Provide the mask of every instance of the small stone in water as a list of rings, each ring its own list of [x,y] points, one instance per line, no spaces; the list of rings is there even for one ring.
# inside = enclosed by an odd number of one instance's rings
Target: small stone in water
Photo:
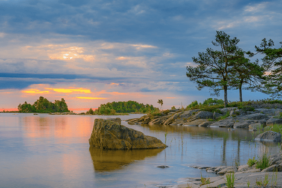
[[[156,167],[160,168],[164,168],[162,169],[166,168],[169,168],[169,166],[163,165],[159,166]]]

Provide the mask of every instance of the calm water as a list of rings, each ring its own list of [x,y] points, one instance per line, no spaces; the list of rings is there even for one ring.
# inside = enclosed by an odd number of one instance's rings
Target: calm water
[[[250,141],[254,136],[251,132],[240,129],[231,132],[226,129],[189,127],[172,127],[128,125],[124,120],[122,124],[151,136],[155,136],[165,142],[169,147],[163,150],[106,151],[89,148],[88,140],[90,136],[95,118],[108,118],[117,116],[54,116],[43,114],[36,116],[32,114],[0,114],[0,187],[46,188],[53,187],[122,187],[158,187],[164,185],[175,185],[183,183],[185,177],[198,177],[202,175],[206,177],[216,176],[201,170],[190,168],[189,165],[213,166],[224,165],[234,165],[236,160],[242,164],[246,164],[248,158],[260,155],[264,152],[275,153],[280,152],[280,147],[275,144],[266,144]],[[142,115],[130,115],[119,117],[123,120],[141,116]],[[171,168],[163,169],[157,168],[158,165],[167,165]]]

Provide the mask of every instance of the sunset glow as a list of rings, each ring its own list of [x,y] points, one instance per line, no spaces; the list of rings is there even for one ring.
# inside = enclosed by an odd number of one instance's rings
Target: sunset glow
[[[91,90],[83,88],[79,88],[75,89],[74,87],[74,89],[68,88],[47,88],[45,89],[56,91],[54,92],[63,93],[91,93]]]
[[[21,91],[24,93],[33,94],[47,94],[50,92],[48,91],[41,91],[37,89],[31,89],[27,90],[25,90]]]

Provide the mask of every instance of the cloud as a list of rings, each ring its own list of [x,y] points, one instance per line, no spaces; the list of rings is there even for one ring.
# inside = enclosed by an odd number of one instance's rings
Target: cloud
[[[52,90],[59,93],[91,93],[91,90],[84,88],[46,88],[44,89],[51,90]]]
[[[23,90],[22,93],[33,94],[47,94],[51,92],[47,91],[43,91],[36,89],[29,89],[27,90]]]

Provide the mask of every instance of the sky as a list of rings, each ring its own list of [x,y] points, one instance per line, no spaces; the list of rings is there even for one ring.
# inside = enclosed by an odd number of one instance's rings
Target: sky
[[[282,25],[282,2],[278,0],[269,1],[257,0],[234,0],[230,1],[220,0],[164,0],[160,1],[152,0],[137,1],[133,0],[22,0],[0,0],[0,110],[15,110],[20,102],[34,103],[41,95],[51,101],[64,98],[71,110],[85,110],[91,108],[96,108],[101,104],[114,101],[124,101],[133,100],[141,103],[152,104],[158,107],[157,100],[162,98],[164,102],[163,109],[167,108],[185,106],[195,100],[200,102],[210,97],[223,99],[223,94],[217,97],[210,95],[209,89],[197,90],[196,85],[186,77],[186,66],[194,64],[191,57],[197,57],[198,52],[203,52],[208,48],[219,49],[210,43],[215,39],[216,31],[224,31],[232,37],[240,38],[239,46],[244,50],[254,51],[254,46],[259,44],[263,38],[272,39],[275,43],[276,47],[280,46]],[[255,100],[269,98],[266,94],[243,90],[243,100]],[[239,101],[239,92],[231,89],[228,93],[228,101]]]

